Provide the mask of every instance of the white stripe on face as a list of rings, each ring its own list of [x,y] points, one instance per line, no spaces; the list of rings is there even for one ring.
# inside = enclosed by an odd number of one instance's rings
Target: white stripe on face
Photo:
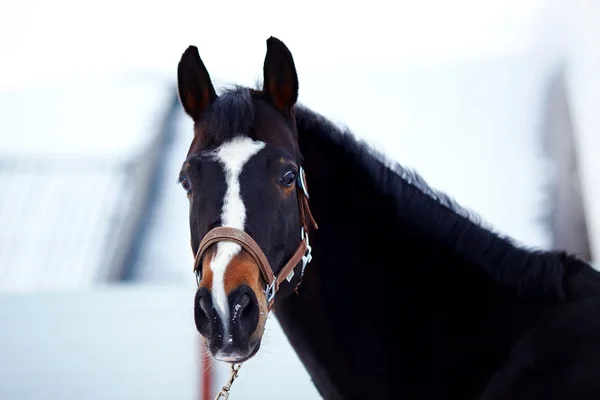
[[[246,137],[238,137],[220,146],[214,153],[214,157],[222,165],[226,182],[226,189],[221,216],[222,226],[244,230],[246,215],[246,210],[241,195],[239,178],[246,163],[266,145],[262,142],[256,141]],[[224,286],[224,277],[226,269],[231,260],[241,249],[237,243],[223,241],[218,243],[215,255],[210,263],[213,276],[212,291],[213,303],[223,323],[224,333],[224,339],[231,341],[229,337],[229,311],[227,295]]]

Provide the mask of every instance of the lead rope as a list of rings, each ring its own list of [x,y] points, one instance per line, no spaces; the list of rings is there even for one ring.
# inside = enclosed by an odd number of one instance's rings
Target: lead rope
[[[218,400],[222,398],[227,400],[229,396],[229,392],[234,381],[238,376],[238,372],[242,365],[241,363],[239,364],[232,364],[231,367],[230,374],[226,382],[219,393],[215,396],[214,400]]]

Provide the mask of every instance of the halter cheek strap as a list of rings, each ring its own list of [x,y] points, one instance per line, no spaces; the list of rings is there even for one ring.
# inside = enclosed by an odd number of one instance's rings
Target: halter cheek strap
[[[308,203],[308,194],[304,170],[300,168],[297,184],[297,188],[301,225],[301,241],[296,251],[282,268],[276,277],[263,251],[253,238],[244,231],[229,227],[216,227],[209,231],[201,241],[194,263],[194,270],[199,285],[201,268],[200,261],[205,251],[212,245],[221,241],[231,241],[236,243],[249,253],[257,264],[266,284],[266,296],[269,311],[273,306],[275,295],[280,285],[292,272],[297,265],[302,262],[301,278],[296,288],[299,286],[306,266],[312,259],[308,236],[309,224],[317,230],[318,226],[311,213]]]

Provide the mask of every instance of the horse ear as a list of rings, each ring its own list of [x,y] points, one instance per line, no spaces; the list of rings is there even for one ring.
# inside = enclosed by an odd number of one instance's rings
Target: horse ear
[[[284,43],[274,37],[270,37],[267,41],[267,51],[264,63],[263,74],[264,72],[263,87],[263,91],[274,106],[284,112],[289,112],[296,102],[298,97],[298,80],[294,61],[291,53]]]
[[[178,93],[180,101],[185,111],[194,121],[198,121],[208,107],[217,97],[216,93],[207,70],[199,55],[198,50],[196,46],[189,46],[182,55],[178,65],[177,73],[178,85]]]

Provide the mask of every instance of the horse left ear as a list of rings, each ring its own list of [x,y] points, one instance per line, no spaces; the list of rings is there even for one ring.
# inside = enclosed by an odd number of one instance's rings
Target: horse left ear
[[[196,122],[201,119],[205,111],[217,97],[216,93],[209,74],[203,62],[200,57],[196,46],[189,46],[182,55],[177,67],[177,77],[178,93],[180,101],[186,113]]]
[[[275,37],[270,37],[267,41],[267,51],[264,63],[263,71],[264,75],[263,84],[263,91],[269,100],[275,107],[284,112],[289,113],[297,101],[298,95],[298,80],[294,61],[291,53],[284,43]]]

